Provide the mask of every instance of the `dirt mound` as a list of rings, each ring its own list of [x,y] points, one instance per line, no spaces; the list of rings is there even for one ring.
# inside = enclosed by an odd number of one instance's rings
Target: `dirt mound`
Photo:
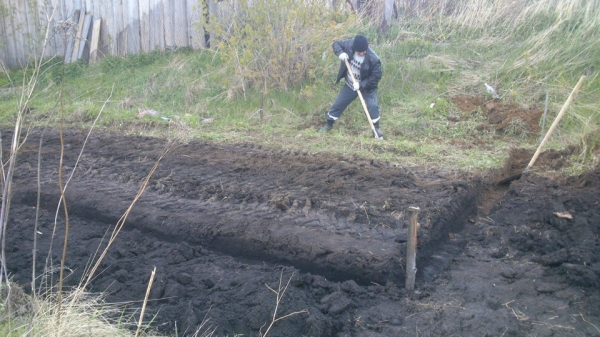
[[[561,169],[568,166],[568,158],[572,156],[577,150],[576,146],[571,146],[562,150],[550,149],[541,153],[530,168],[529,165],[535,152],[536,151],[519,148],[514,148],[510,150],[509,157],[506,161],[498,180],[502,185],[510,182],[515,179],[519,178],[523,172],[533,171],[540,173],[546,177],[550,177],[554,176],[559,177],[563,174],[559,173]]]
[[[175,145],[161,161],[143,195],[132,210],[92,284],[91,290],[108,292],[108,301],[141,301],[153,266],[157,266],[157,277],[152,290],[148,318],[156,314],[155,326],[166,331],[191,331],[207,316],[220,336],[242,334],[251,336],[265,330],[272,320],[278,292],[282,295],[276,317],[294,314],[275,323],[271,336],[381,336],[552,335],[594,336],[600,323],[598,300],[600,210],[598,206],[599,170],[577,177],[553,181],[530,172],[501,190],[475,176],[459,172],[405,169],[363,159],[276,151],[251,144],[220,146],[203,142]],[[81,157],[77,162],[86,134],[74,131],[66,133],[65,182],[73,171],[66,191],[70,228],[67,262],[70,271],[67,283],[74,286],[81,278],[91,256],[106,245],[106,238],[128,206],[165,146],[164,139],[92,134]],[[28,289],[31,281],[33,229],[37,191],[37,158],[40,134],[34,132],[23,146],[15,176],[15,193],[7,235],[7,264],[16,280]],[[65,218],[59,211],[57,228],[53,227],[59,196],[56,178],[61,143],[56,132],[48,132],[42,141],[41,204],[38,233],[38,276],[47,268],[44,280],[52,285],[62,249]],[[420,207],[417,291],[403,290],[406,241],[406,211],[410,205]],[[9,144],[10,132],[2,132],[3,144]]]
[[[489,124],[493,125],[498,132],[522,133],[532,135],[536,135],[540,133],[541,129],[539,122],[543,114],[543,110],[536,107],[525,108],[515,103],[504,103],[498,99],[488,100],[480,96],[476,97],[464,96],[459,95],[451,98],[451,102],[463,113],[470,114],[480,112],[487,116]]]

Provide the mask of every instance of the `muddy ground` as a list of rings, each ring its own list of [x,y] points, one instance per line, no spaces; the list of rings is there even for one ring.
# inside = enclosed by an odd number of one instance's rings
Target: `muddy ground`
[[[551,178],[534,170],[505,185],[496,184],[499,178],[523,168],[533,153],[516,149],[505,172],[477,174],[442,169],[417,170],[359,158],[280,151],[251,144],[217,145],[201,141],[184,144],[171,144],[108,251],[88,290],[107,293],[107,302],[133,301],[132,305],[140,308],[153,267],[157,267],[146,316],[158,330],[190,334],[206,317],[218,336],[257,336],[267,330],[277,306],[277,318],[293,314],[274,323],[269,336],[600,336],[600,167],[579,176]],[[69,219],[69,239],[65,273],[68,286],[76,286],[132,202],[168,142],[162,139],[92,132],[78,161],[87,132],[71,130],[64,133],[65,154],[63,176]],[[33,131],[22,146],[14,180],[14,195],[7,232],[7,264],[14,280],[27,289],[31,287],[33,238],[38,194],[37,176],[39,147],[41,143],[40,208],[37,233],[37,264],[38,286],[56,281],[65,232],[65,213],[59,206],[58,174],[61,142],[57,130]],[[419,207],[417,278],[414,292],[403,289],[409,206]],[[569,152],[545,151],[535,165],[540,172],[560,165]],[[10,130],[2,131],[5,159],[12,134]],[[277,289],[290,282],[277,305]]]

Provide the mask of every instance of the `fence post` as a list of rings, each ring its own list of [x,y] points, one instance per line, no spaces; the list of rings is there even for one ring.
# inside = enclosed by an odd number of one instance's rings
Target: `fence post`
[[[415,277],[417,269],[416,266],[417,235],[417,219],[420,208],[411,206],[409,209],[409,217],[408,232],[407,245],[406,262],[407,260],[406,269],[406,275],[405,290],[414,290]]]

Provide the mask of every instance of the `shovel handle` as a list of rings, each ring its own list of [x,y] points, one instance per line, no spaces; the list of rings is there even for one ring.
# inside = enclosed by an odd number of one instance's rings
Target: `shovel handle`
[[[362,104],[364,110],[372,130],[376,139],[380,139],[380,138],[375,128],[371,118],[365,101],[360,90],[357,90],[358,95]],[[349,63],[347,59],[346,58],[345,62],[348,72],[350,75],[352,79],[353,83],[356,83],[356,80],[352,71]]]
[[[568,107],[574,98],[576,94],[580,89],[586,76],[583,74],[574,88],[551,126],[541,142],[532,158],[524,171],[528,171],[533,165],[537,159],[544,145],[545,145],[553,131],[555,130],[559,122],[565,113]]]

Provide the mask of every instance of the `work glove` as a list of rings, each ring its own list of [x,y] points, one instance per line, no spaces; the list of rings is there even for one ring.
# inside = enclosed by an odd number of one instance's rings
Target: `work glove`
[[[355,81],[353,84],[353,90],[356,91],[360,89],[360,85],[359,82]]]
[[[341,61],[349,60],[348,59],[349,57],[347,56],[349,55],[344,52],[343,52],[338,56]]]

